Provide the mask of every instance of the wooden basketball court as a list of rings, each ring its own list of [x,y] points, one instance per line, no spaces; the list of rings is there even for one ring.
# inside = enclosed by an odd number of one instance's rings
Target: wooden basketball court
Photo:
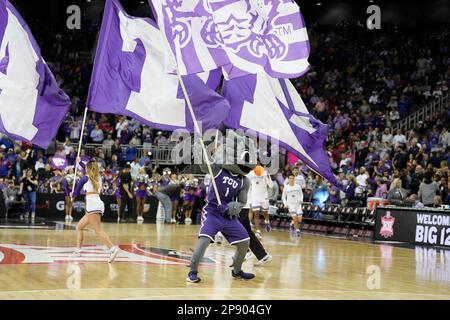
[[[106,263],[107,254],[91,230],[86,232],[86,246],[81,258],[73,258],[71,254],[74,248],[75,232],[59,225],[54,228],[20,229],[3,226],[0,230],[0,299],[326,299],[450,299],[450,251],[420,248],[406,248],[329,238],[305,233],[300,240],[293,238],[285,231],[274,231],[264,234],[263,242],[275,260],[262,267],[253,267],[254,258],[244,263],[245,270],[256,273],[256,280],[248,282],[238,281],[231,278],[229,266],[234,249],[226,244],[213,244],[208,249],[199,274],[203,281],[198,284],[185,283],[190,252],[195,247],[198,225],[123,224],[105,223],[104,227],[114,242],[119,244],[123,250],[113,264]]]

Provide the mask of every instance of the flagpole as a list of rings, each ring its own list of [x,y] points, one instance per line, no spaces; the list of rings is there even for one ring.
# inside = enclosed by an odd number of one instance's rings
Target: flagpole
[[[177,60],[168,42],[163,40],[164,45],[166,48],[167,52],[169,52],[174,61],[174,69],[176,70],[176,74],[181,87],[185,98],[188,105],[188,108],[194,124],[194,128],[195,132],[199,134],[200,139],[200,143],[202,148],[208,171],[209,175],[210,174],[213,187],[216,197],[218,204],[220,205],[222,204],[218,190],[217,184],[216,184],[207,152],[197,120],[190,100],[182,77],[179,71]],[[160,31],[163,38],[164,36],[161,30],[165,30],[159,24]]]
[[[88,109],[86,106],[84,113],[82,124],[82,128],[81,128],[79,141],[78,145],[77,156],[77,160],[80,156],[82,143],[84,132],[86,119],[87,117]],[[76,184],[76,181],[78,165],[76,161],[75,159],[75,161],[74,178],[72,188],[72,193],[70,194],[73,194]]]
[[[209,174],[211,175],[211,180],[218,204],[220,205],[222,204],[218,190],[218,188],[214,178],[214,176],[207,152],[197,120],[190,100],[183,80],[180,74],[177,65],[176,70],[177,76],[187,103],[194,125],[194,130],[198,133],[200,137],[200,141]]]

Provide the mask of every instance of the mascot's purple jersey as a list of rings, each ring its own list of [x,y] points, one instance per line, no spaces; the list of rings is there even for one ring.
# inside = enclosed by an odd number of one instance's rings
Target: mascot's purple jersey
[[[243,186],[244,180],[242,176],[235,174],[233,174],[226,170],[221,169],[218,174],[214,177],[218,190],[218,192],[221,198],[221,202],[225,204],[236,200],[239,193]],[[214,204],[214,208],[218,204],[214,188],[211,183],[207,197],[208,204]]]
[[[214,189],[211,185],[207,198],[207,203],[202,212],[201,225],[199,233],[199,237],[207,237],[214,241],[215,236],[220,230],[230,244],[233,244],[250,239],[248,233],[236,217],[231,218],[228,214],[222,214],[217,207],[217,199],[215,195]],[[244,177],[230,173],[227,170],[221,169],[219,173],[214,178],[217,185],[219,195],[220,195],[222,204],[227,204],[236,200],[240,191],[244,185]]]

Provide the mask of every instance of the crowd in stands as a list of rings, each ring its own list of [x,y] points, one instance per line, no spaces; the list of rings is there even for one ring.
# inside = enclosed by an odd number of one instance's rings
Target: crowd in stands
[[[370,32],[361,27],[347,25],[335,27],[314,26],[309,30],[312,47],[310,61],[312,68],[305,76],[293,81],[311,113],[329,126],[329,138],[326,147],[330,155],[331,166],[341,186],[334,186],[324,181],[300,162],[288,164],[272,177],[278,183],[280,196],[286,176],[294,170],[305,177],[304,191],[307,201],[316,201],[317,190],[324,190],[328,197],[319,201],[333,204],[366,202],[367,197],[385,198],[395,203],[408,201],[416,207],[450,204],[449,188],[450,142],[450,105],[443,113],[419,123],[409,131],[392,131],[392,125],[428,103],[447,95],[450,82],[450,32],[448,27],[407,29],[391,28]],[[38,182],[36,192],[63,192],[58,182],[63,176],[72,174],[76,153],[75,143],[82,137],[84,143],[94,143],[99,146],[91,157],[95,157],[104,169],[105,181],[110,184],[105,189],[107,193],[114,194],[114,178],[124,164],[130,163],[133,177],[143,167],[151,175],[162,169],[152,164],[151,155],[146,151],[138,158],[138,147],[148,150],[167,141],[169,134],[141,124],[137,120],[109,114],[89,113],[84,136],[80,137],[82,119],[92,66],[89,61],[81,62],[80,51],[91,51],[99,25],[94,25],[81,31],[59,31],[36,28],[43,53],[59,84],[72,98],[72,106],[58,132],[57,139],[62,145],[51,153],[23,142],[13,141],[4,135],[0,135],[0,189],[19,189],[29,168]],[[58,170],[51,164],[54,155],[66,157],[69,166],[64,170]]]

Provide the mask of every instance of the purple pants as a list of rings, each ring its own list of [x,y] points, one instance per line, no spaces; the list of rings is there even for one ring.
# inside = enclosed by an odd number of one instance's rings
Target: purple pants
[[[227,215],[223,215],[215,208],[210,205],[208,205],[202,210],[201,225],[199,232],[199,237],[204,236],[210,238],[213,243],[216,234],[220,231],[231,245],[250,239],[248,233],[244,227],[236,217],[231,218]]]

